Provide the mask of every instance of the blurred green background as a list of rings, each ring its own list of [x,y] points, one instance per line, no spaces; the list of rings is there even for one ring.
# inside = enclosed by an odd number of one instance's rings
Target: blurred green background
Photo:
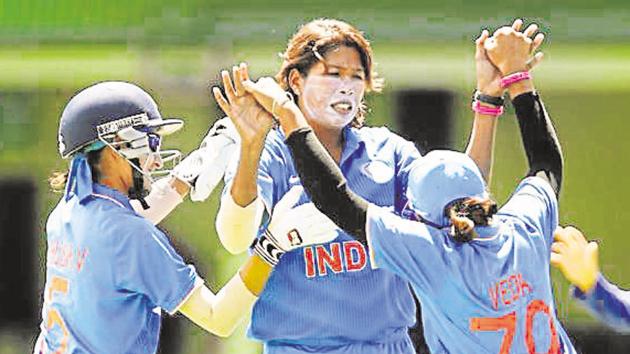
[[[280,64],[279,55],[290,36],[302,23],[321,16],[345,19],[363,30],[373,43],[378,69],[387,82],[384,93],[370,97],[368,124],[393,126],[392,96],[399,89],[414,87],[447,89],[456,93],[456,131],[452,145],[460,150],[465,146],[471,123],[469,97],[474,85],[473,41],[482,28],[494,29],[518,16],[538,23],[548,37],[542,48],[547,57],[534,74],[536,83],[555,122],[566,159],[565,180],[561,198],[561,223],[579,225],[589,237],[601,239],[601,261],[604,272],[617,284],[630,286],[630,246],[625,224],[629,219],[626,208],[630,193],[626,185],[630,162],[627,111],[630,100],[630,5],[625,1],[504,1],[498,2],[367,0],[360,2],[329,1],[180,1],[104,1],[0,0],[0,177],[22,177],[34,180],[38,187],[39,213],[40,273],[44,267],[45,218],[60,197],[48,190],[46,179],[52,171],[65,169],[67,162],[60,159],[56,149],[57,123],[65,102],[79,89],[99,80],[124,80],[136,82],[150,91],[159,102],[163,115],[186,118],[185,130],[165,141],[167,146],[189,151],[196,147],[213,121],[221,115],[207,89],[217,81],[218,71],[244,60],[249,63],[253,76],[274,74]],[[229,255],[219,244],[214,227],[218,190],[208,202],[201,204],[185,203],[163,223],[182,252],[188,254],[212,288],[218,290],[235,272],[243,258]],[[504,202],[526,170],[526,163],[512,111],[501,118],[498,131],[492,191],[500,202]],[[228,341],[208,335],[183,320],[183,353],[259,353],[259,346],[244,337],[245,325]],[[568,325],[590,324],[594,321],[567,297],[567,283],[554,272],[559,312]],[[30,352],[36,328],[0,332],[0,354]],[[44,278],[40,275],[39,292],[33,296],[41,297]]]

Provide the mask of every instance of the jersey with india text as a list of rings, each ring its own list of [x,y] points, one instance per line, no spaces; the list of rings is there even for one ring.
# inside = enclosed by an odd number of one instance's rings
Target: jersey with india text
[[[249,336],[265,342],[265,353],[354,353],[369,354],[386,353],[409,354],[414,353],[407,331],[415,323],[415,306],[407,281],[389,271],[371,268],[367,248],[338,228],[338,237],[330,243],[300,248],[285,254],[277,265],[253,310]],[[351,189],[367,200],[380,206],[402,208],[405,202],[402,198],[411,162],[421,157],[414,145],[384,128],[365,128],[357,129],[348,127],[343,130],[344,147],[339,165]],[[269,133],[261,158],[258,179],[259,194],[269,212],[290,188],[301,183],[283,134],[277,128]],[[226,174],[226,183],[234,177],[233,169]],[[309,199],[304,192],[299,203],[306,203]]]

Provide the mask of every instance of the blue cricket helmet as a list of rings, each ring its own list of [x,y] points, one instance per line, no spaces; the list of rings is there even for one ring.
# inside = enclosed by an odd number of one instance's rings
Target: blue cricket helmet
[[[473,197],[486,198],[488,195],[486,191],[486,185],[479,169],[473,160],[465,154],[458,152],[446,150],[433,150],[415,163],[410,172],[408,178],[407,197],[411,207],[421,220],[434,227],[443,228],[451,225],[444,212],[446,207],[454,201],[464,198]]]
[[[101,137],[115,133],[125,128],[132,127],[147,132],[151,132],[161,135],[171,134],[183,126],[183,121],[178,119],[162,119],[156,103],[150,95],[141,88],[131,83],[116,81],[108,81],[95,84],[80,91],[67,104],[62,114],[59,129],[59,151],[62,157],[66,158],[90,145]]]

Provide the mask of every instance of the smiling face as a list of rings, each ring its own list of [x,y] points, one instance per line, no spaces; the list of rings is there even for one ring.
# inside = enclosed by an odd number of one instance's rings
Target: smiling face
[[[354,48],[342,45],[329,50],[324,57],[318,56],[320,60],[312,65],[305,78],[296,71],[293,72],[290,79],[292,90],[298,94],[299,105],[309,122],[326,127],[341,129],[350,123],[358,113],[364,95],[366,84],[365,70],[362,64],[359,52]]]

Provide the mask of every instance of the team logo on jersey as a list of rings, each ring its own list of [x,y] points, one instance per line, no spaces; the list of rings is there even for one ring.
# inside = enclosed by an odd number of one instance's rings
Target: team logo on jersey
[[[383,184],[391,180],[394,176],[394,168],[384,161],[375,160],[366,163],[361,166],[361,170],[364,174],[372,179],[375,183]]]
[[[296,229],[292,229],[294,230],[289,231],[287,235],[287,237],[291,246],[298,246],[302,244],[303,243],[303,239],[301,237],[299,233]]]

